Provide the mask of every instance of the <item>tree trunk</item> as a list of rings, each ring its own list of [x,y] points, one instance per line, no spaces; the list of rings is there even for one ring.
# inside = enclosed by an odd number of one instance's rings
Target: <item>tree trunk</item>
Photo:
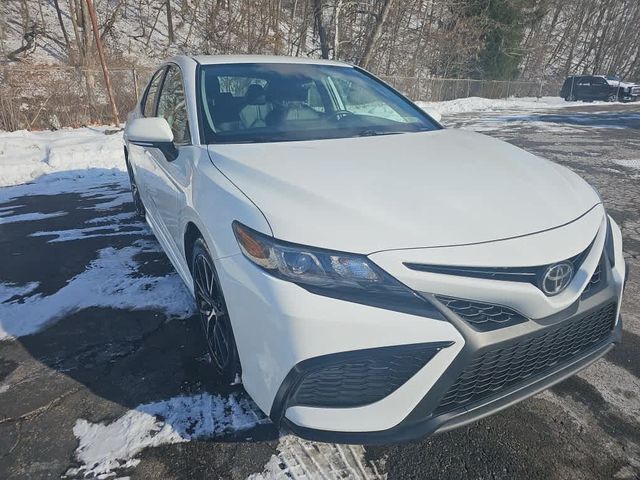
[[[374,29],[367,41],[363,55],[359,63],[360,67],[367,69],[370,65],[373,58],[373,55],[379,40],[383,33],[384,27],[392,7],[396,0],[384,0],[382,11],[377,17]]]
[[[56,11],[57,16],[60,26],[64,39],[67,50],[67,54],[70,58],[71,51],[71,47],[69,37],[67,32],[63,21],[62,14],[59,4],[59,0],[53,0]]]
[[[322,59],[329,59],[329,45],[325,25],[324,27],[323,12],[323,0],[314,0],[314,19],[320,42],[321,54]]]
[[[339,55],[340,37],[340,17],[342,6],[342,0],[336,0],[334,11],[334,28],[333,51],[333,57],[336,61]]]
[[[170,45],[174,43],[175,39],[174,37],[174,33],[172,15],[170,0],[166,0],[167,25],[168,35],[168,41]]]

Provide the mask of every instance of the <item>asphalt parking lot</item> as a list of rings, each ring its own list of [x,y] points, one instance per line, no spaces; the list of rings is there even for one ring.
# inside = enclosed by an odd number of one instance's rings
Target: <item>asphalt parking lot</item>
[[[598,188],[611,215],[622,227],[625,255],[632,268],[622,309],[624,321],[623,344],[577,376],[507,410],[469,426],[413,443],[371,447],[329,445],[303,441],[275,429],[261,414],[239,386],[220,385],[213,376],[188,295],[147,227],[134,218],[126,174],[107,172],[101,180],[77,181],[63,189],[25,185],[0,190],[0,285],[0,326],[10,337],[0,341],[0,479],[115,477],[178,479],[189,478],[367,478],[418,479],[443,478],[640,479],[640,153],[640,105],[578,105],[551,111],[460,114],[443,119],[447,125],[473,129],[506,140],[573,169]],[[109,457],[94,449],[98,443],[116,452]]]

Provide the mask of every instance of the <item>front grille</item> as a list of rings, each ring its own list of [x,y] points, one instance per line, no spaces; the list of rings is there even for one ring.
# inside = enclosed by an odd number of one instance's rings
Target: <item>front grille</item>
[[[484,353],[475,358],[469,366],[465,368],[457,380],[446,393],[435,413],[439,414],[475,403],[522,383],[538,375],[549,374],[574,357],[589,350],[607,339],[615,325],[616,303],[611,303],[588,315],[574,319],[559,328],[548,330],[534,337],[509,346]]]
[[[328,356],[328,360],[323,362],[321,367],[313,369],[303,377],[289,400],[288,405],[299,405],[329,408],[343,408],[361,406],[375,402],[389,395],[407,381],[443,348],[449,345],[448,343],[432,343],[350,352]],[[335,357],[334,364],[331,357]]]
[[[583,291],[581,295],[581,299],[584,299],[590,296],[597,291],[598,287],[600,284],[602,276],[601,266],[602,264],[602,260],[596,268],[590,280]]]
[[[513,310],[503,306],[471,301],[438,295],[436,298],[451,310],[462,318],[473,327],[481,331],[489,331],[514,325],[521,323],[526,322],[527,318]]]
[[[426,272],[449,275],[514,282],[520,282],[529,283],[542,290],[541,286],[544,279],[545,274],[549,268],[559,262],[537,266],[521,267],[478,267],[456,266],[449,266],[404,262],[404,266],[412,270]],[[563,261],[572,264],[574,273],[578,271],[591,250],[593,242],[584,250],[578,254]]]
[[[632,87],[631,91],[632,95],[640,95],[640,87]]]

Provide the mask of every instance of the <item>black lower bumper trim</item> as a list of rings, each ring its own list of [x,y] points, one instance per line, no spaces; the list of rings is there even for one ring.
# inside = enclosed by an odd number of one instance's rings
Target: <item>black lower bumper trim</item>
[[[306,406],[320,408],[345,408],[362,406],[373,403],[389,395],[403,384],[432,359],[441,349],[449,347],[454,342],[431,342],[425,343],[371,348],[359,350],[335,353],[310,358],[295,365],[282,382],[273,404],[270,416],[275,423],[279,423],[288,407],[295,406]]]
[[[619,318],[611,335],[605,340],[593,348],[579,356],[572,359],[550,373],[533,378],[530,381],[486,399],[480,404],[445,413],[436,417],[428,417],[419,421],[408,423],[404,421],[395,427],[387,430],[368,432],[341,432],[313,429],[297,425],[284,417],[281,424],[300,437],[315,441],[351,444],[380,444],[402,442],[415,440],[437,432],[442,432],[456,428],[475,421],[507,408],[516,403],[540,392],[570,377],[591,364],[611,350],[621,340],[622,332],[622,319]]]

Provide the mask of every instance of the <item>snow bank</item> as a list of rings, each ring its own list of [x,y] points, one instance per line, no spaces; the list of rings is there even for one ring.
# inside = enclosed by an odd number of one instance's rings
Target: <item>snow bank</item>
[[[0,187],[20,184],[32,181],[45,174],[63,171],[74,171],[101,168],[124,170],[122,131],[111,133],[110,127],[85,128],[75,129],[66,128],[58,131],[31,132],[25,131],[8,132],[0,131]]]
[[[136,466],[141,461],[135,457],[145,448],[188,441],[193,439],[210,438],[245,430],[269,421],[244,394],[232,394],[227,397],[203,393],[191,396],[180,396],[157,402],[140,405],[110,424],[92,423],[82,419],[77,420],[73,431],[79,442],[75,455],[81,466],[69,470],[66,474],[75,476],[81,474],[87,477],[110,474],[116,469]]]
[[[558,97],[525,97],[519,98],[511,97],[507,99],[490,99],[478,97],[470,97],[447,101],[437,102],[416,101],[415,103],[422,108],[435,110],[444,115],[448,115],[471,112],[488,112],[508,110],[522,110],[529,111],[534,110],[563,108],[576,106],[576,102],[568,102]],[[603,102],[594,102],[593,104],[605,103]]]

